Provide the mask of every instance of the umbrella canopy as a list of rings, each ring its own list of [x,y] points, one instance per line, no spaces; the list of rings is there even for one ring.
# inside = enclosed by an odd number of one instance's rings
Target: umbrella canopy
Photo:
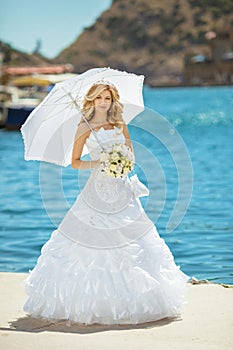
[[[25,147],[25,160],[40,160],[64,166],[71,165],[72,151],[77,125],[81,118],[81,114],[79,110],[80,103],[91,86],[98,81],[102,80],[114,84],[118,90],[120,95],[120,101],[124,104],[123,113],[124,120],[127,124],[138,114],[144,110],[142,91],[144,76],[139,76],[132,73],[123,72],[109,68],[94,68],[72,78],[56,84],[52,90],[40,104],[35,108],[21,128]],[[82,155],[87,154],[87,149],[85,145]]]

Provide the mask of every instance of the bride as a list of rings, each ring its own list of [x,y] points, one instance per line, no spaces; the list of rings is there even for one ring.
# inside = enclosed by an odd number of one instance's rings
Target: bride
[[[186,285],[189,278],[175,263],[172,253],[157,232],[156,228],[143,209],[139,197],[148,194],[147,188],[135,177],[124,176],[123,178],[112,177],[101,170],[100,154],[102,150],[115,144],[127,145],[133,153],[133,148],[128,129],[122,117],[122,107],[116,87],[110,83],[96,82],[85,95],[82,110],[82,120],[78,125],[73,147],[72,164],[73,169],[91,169],[90,177],[74,203],[60,224],[42,248],[41,253],[36,265],[25,281],[25,286],[28,297],[23,310],[32,317],[43,318],[49,320],[62,320],[82,324],[137,324],[169,317],[178,317],[181,313]],[[88,148],[91,160],[80,160],[84,146]]]

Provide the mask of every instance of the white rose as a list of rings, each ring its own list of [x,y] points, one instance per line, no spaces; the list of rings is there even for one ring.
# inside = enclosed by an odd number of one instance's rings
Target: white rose
[[[116,171],[117,165],[113,164],[110,165],[110,170],[112,171]]]
[[[119,156],[115,151],[111,156],[111,159],[116,160],[120,157]]]
[[[121,152],[122,149],[120,145],[115,145],[114,150],[116,152]]]
[[[109,160],[110,157],[108,153],[104,152],[105,153],[101,153],[100,156],[100,162],[107,162],[105,161]]]

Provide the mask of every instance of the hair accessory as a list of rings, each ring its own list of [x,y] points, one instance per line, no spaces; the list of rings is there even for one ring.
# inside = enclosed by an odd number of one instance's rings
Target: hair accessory
[[[116,86],[114,84],[107,80],[102,79],[97,81],[92,85],[99,85],[103,84],[104,85],[108,85],[114,88],[116,88]]]

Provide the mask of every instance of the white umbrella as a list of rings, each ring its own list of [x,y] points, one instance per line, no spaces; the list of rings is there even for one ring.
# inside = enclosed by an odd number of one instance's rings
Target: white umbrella
[[[76,129],[81,117],[79,109],[80,102],[83,98],[91,86],[97,81],[102,80],[113,83],[118,90],[120,95],[120,101],[124,104],[123,113],[124,121],[128,124],[135,116],[144,110],[142,91],[144,76],[131,73],[123,72],[109,68],[94,68],[72,78],[56,84],[49,94],[46,97],[31,113],[21,128],[25,147],[25,160],[40,160],[64,166],[71,164],[72,150]],[[85,145],[82,155],[87,154],[87,149]]]

